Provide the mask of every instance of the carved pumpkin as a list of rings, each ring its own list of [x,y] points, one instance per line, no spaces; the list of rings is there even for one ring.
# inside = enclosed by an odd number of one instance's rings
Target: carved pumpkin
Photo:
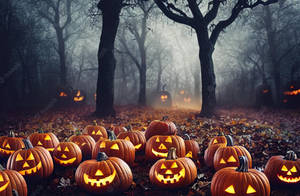
[[[287,85],[286,89],[283,93],[283,104],[286,106],[291,108],[300,107],[300,81],[292,81]]]
[[[131,142],[123,139],[116,139],[116,138],[115,134],[111,131],[107,131],[109,135],[109,139],[100,139],[97,143],[96,141],[95,147],[93,150],[92,156],[95,160],[99,152],[104,152],[110,157],[116,157],[120,158],[130,165],[133,165],[135,158],[135,148]]]
[[[155,120],[150,123],[145,132],[145,136],[147,140],[153,136],[158,135],[175,135],[177,134],[177,130],[176,126],[173,122],[169,121],[166,120],[167,117],[164,117],[162,121],[158,120]]]
[[[49,151],[52,156],[52,154],[53,152],[55,147],[59,144],[59,142],[58,138],[54,134],[50,132],[46,133],[41,129],[37,132],[33,133],[32,134],[28,136],[28,138],[34,147],[35,146],[39,146],[43,147]]]
[[[130,186],[133,180],[133,176],[130,168],[124,161],[119,158],[115,157],[109,157],[103,152],[98,152],[96,160],[89,160],[85,161],[79,165],[76,171],[75,176],[76,183],[82,188],[87,191],[98,194],[105,193],[117,192],[121,192],[127,190]]]
[[[18,194],[20,196],[27,196],[27,185],[25,180],[22,175],[17,172],[18,171],[10,170],[6,170],[0,164],[0,195],[3,196],[9,196],[13,195],[11,190],[15,190]]]
[[[73,101],[73,102],[78,104],[83,103],[84,103],[84,102],[86,98],[85,93],[84,95],[83,91],[79,90],[74,90]]]
[[[83,135],[79,132],[77,130],[76,135],[72,135],[69,139],[70,142],[73,142],[78,145],[81,150],[83,158],[86,159],[91,159],[92,155],[92,151],[95,145],[95,142],[93,138],[89,135]]]
[[[193,161],[188,158],[177,158],[176,153],[176,149],[172,147],[169,150],[167,158],[158,160],[151,168],[149,172],[149,174],[150,182],[160,187],[165,188],[178,188],[187,186],[193,182],[196,179],[197,175],[197,170],[196,166]]]
[[[122,132],[127,132],[127,129],[125,127],[119,126],[111,126],[111,130],[113,131],[116,136],[117,136]]]
[[[157,102],[159,106],[164,107],[171,107],[172,105],[172,101],[171,94],[167,91],[164,90],[157,93]]]
[[[233,146],[233,140],[231,136],[225,136],[227,140],[227,146],[223,146],[218,148],[215,153],[214,158],[214,169],[217,171],[225,167],[237,167],[240,165],[238,156],[246,156],[248,160],[250,168],[252,168],[252,159],[250,153],[244,147],[240,146]]]
[[[67,167],[71,167],[78,166],[82,159],[82,154],[81,150],[78,145],[72,142],[61,142],[54,150],[53,154],[53,158],[55,163],[61,166]]]
[[[255,169],[248,169],[248,161],[246,157],[242,156],[243,157],[239,157],[239,162],[240,164],[238,168],[234,167],[227,167],[220,170],[214,174],[211,184],[211,192],[212,196],[241,196],[270,196],[270,185],[268,180],[266,176],[261,172]]]
[[[39,146],[33,147],[31,143],[28,139],[23,139],[23,141],[25,145],[25,149],[20,149],[13,153],[9,158],[7,162],[7,169],[15,170],[19,172],[22,176],[29,178],[45,178],[51,175],[53,171],[54,167],[53,166],[53,161],[51,156],[49,152],[44,148]]]
[[[176,152],[178,157],[185,157],[186,153],[185,145],[184,140],[180,137],[175,135],[171,135],[167,136],[158,135],[152,137],[147,141],[146,146],[145,152],[147,160],[156,160],[162,158],[166,158],[168,153],[168,150],[172,147],[176,148]]]
[[[130,129],[130,130],[126,132],[122,132],[118,135],[117,139],[124,139],[129,141],[134,145],[135,151],[143,151],[145,147],[146,143],[146,139],[144,133],[140,131],[134,131]]]
[[[297,155],[292,151],[288,151],[286,156],[272,156],[268,161],[266,165],[264,173],[265,173],[271,183],[271,184],[278,185],[294,185],[299,187],[300,185],[300,159],[297,159]]]
[[[105,128],[102,126],[98,125],[96,121],[93,121],[93,124],[95,125],[89,125],[84,128],[84,132],[82,133],[90,135],[95,141],[96,142],[101,138],[108,138],[107,132]]]
[[[188,140],[184,140],[186,151],[186,153],[185,157],[190,158],[195,161],[197,161],[199,159],[199,155],[198,155],[200,151],[200,149],[199,144],[195,141],[190,139],[190,136],[188,134],[184,134],[188,137]]]
[[[14,152],[19,149],[21,149],[25,147],[21,137],[15,137],[15,135],[13,131],[10,131],[9,136],[4,136],[0,137],[0,157],[3,158],[7,158]]]
[[[204,157],[205,163],[208,167],[213,167],[213,163],[214,155],[216,151],[219,147],[225,147],[227,145],[227,141],[225,136],[224,136],[222,132],[220,136],[216,136],[210,140],[208,147],[205,151]]]

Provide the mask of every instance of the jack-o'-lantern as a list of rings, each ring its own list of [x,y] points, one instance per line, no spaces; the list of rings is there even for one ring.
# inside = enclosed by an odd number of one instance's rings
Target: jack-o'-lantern
[[[196,166],[193,161],[188,158],[177,158],[176,153],[176,149],[172,147],[172,148],[169,149],[168,155],[165,159],[161,159],[156,162],[151,168],[149,172],[149,174],[150,182],[160,187],[165,188],[178,188],[182,187],[187,186],[193,182],[196,179],[197,175],[197,170]]]
[[[139,151],[143,151],[145,147],[146,143],[146,139],[144,133],[140,131],[133,131],[130,127],[129,131],[125,132],[121,132],[117,137],[117,139],[124,139],[130,141],[134,146],[136,152]]]
[[[186,150],[186,154],[185,157],[190,158],[195,161],[197,161],[199,159],[199,155],[198,155],[200,151],[200,149],[199,145],[196,141],[192,140],[191,139],[189,135],[187,134],[184,135],[187,136],[188,140],[184,140]]]
[[[300,186],[300,159],[297,159],[297,157],[296,153],[292,151],[288,151],[286,156],[272,156],[268,161],[266,165],[264,173],[265,173],[271,183],[271,184],[278,185],[285,185]]]
[[[25,147],[21,137],[15,137],[15,135],[13,131],[10,131],[9,134],[9,136],[4,136],[0,137],[0,157],[3,158],[7,158],[14,152],[19,149],[21,149]]]
[[[115,157],[109,157],[103,152],[98,152],[96,159],[90,160],[85,161],[79,165],[76,171],[75,176],[76,183],[82,188],[87,191],[98,194],[105,193],[119,192],[126,191],[131,185],[133,180],[133,176],[130,168],[124,161],[119,158]]]
[[[157,97],[157,102],[158,106],[165,107],[171,107],[172,105],[172,101],[171,94],[167,91],[163,90],[163,91],[158,92]]]
[[[223,147],[227,145],[227,141],[226,138],[222,132],[219,136],[216,136],[211,139],[206,150],[205,151],[204,157],[205,163],[208,167],[213,167],[213,163],[214,155],[216,151],[219,147]]]
[[[32,134],[28,136],[28,138],[34,147],[35,146],[39,146],[43,147],[49,151],[52,156],[52,154],[53,152],[55,147],[59,144],[59,142],[58,138],[54,134],[50,132],[46,133],[41,129],[37,132],[33,133]]]
[[[183,101],[184,101],[185,104],[190,104],[191,102],[191,97],[184,97]]]
[[[214,156],[214,162],[213,160],[214,165],[214,169],[217,171],[223,168],[228,167],[238,167],[240,163],[238,157],[241,156],[246,156],[247,160],[248,158],[250,168],[252,168],[252,159],[250,154],[247,150],[247,149],[241,146],[234,146],[233,144],[233,140],[231,136],[227,135],[228,136],[225,136],[227,140],[227,146],[222,146],[217,149]]]
[[[164,117],[162,121],[159,120],[155,120],[150,123],[145,132],[145,136],[147,140],[153,136],[158,135],[175,135],[177,134],[177,130],[176,125],[172,122],[167,120],[168,117]]]
[[[82,154],[81,150],[78,145],[72,142],[62,142],[57,145],[53,152],[53,158],[55,163],[61,166],[66,167],[71,167],[78,166],[82,159]]]
[[[283,104],[288,107],[294,108],[296,107],[300,107],[300,81],[292,81],[287,85],[286,89],[283,93]]]
[[[44,148],[39,146],[33,147],[31,143],[28,139],[23,139],[23,141],[25,145],[25,149],[20,149],[14,152],[9,158],[7,162],[7,169],[15,170],[19,172],[22,176],[32,179],[33,178],[45,178],[51,175],[54,169],[53,162],[52,158],[49,152]]]
[[[83,133],[86,134],[90,135],[95,141],[96,142],[101,138],[108,138],[107,132],[105,128],[105,127],[98,125],[96,121],[93,121],[93,125],[89,125],[85,127]]]
[[[85,97],[86,98],[84,93],[82,93],[84,92],[80,90],[76,90],[74,91],[73,102],[79,104],[79,103],[83,103],[85,101]]]
[[[116,157],[120,158],[130,165],[133,165],[135,158],[135,148],[133,144],[129,141],[122,139],[116,139],[116,138],[115,134],[111,131],[107,131],[109,135],[109,139],[99,139],[98,143],[97,141],[93,150],[92,156],[95,160],[96,157],[99,152],[104,152],[110,157]]]
[[[211,186],[211,192],[212,196],[248,196],[246,195],[253,196],[270,196],[270,184],[265,174],[255,169],[248,169],[248,161],[246,157],[242,156],[243,157],[239,157],[239,164],[238,168],[234,167],[227,167],[222,169],[215,173],[212,179]]]
[[[147,160],[156,160],[162,158],[166,158],[168,153],[168,150],[172,147],[176,148],[176,152],[178,157],[185,157],[186,153],[185,145],[184,141],[181,137],[174,135],[165,136],[159,135],[157,135],[152,137],[147,141],[146,146],[145,152]]]
[[[93,138],[89,135],[82,135],[80,131],[77,131],[75,135],[72,135],[69,139],[70,142],[73,142],[78,145],[81,150],[83,158],[86,159],[90,159],[92,156],[92,151],[95,145],[95,142]]]
[[[10,170],[6,170],[0,164],[0,195],[3,196],[8,196],[13,195],[11,190],[15,190],[18,194],[20,196],[27,196],[27,185],[25,180],[22,175],[17,172],[18,171]]]

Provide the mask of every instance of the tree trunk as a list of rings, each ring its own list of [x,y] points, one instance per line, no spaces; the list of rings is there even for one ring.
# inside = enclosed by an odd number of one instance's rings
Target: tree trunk
[[[194,77],[194,95],[195,103],[198,104],[200,99],[200,81],[201,83],[200,78],[200,74],[198,69],[193,75]]]
[[[58,45],[58,49],[60,64],[60,77],[62,87],[67,85],[67,74],[66,63],[65,46],[65,42],[63,36],[63,31],[59,26],[56,30]]]
[[[206,30],[201,29],[201,30],[196,32],[199,46],[200,50],[199,51],[199,56],[201,67],[202,90],[202,108],[200,114],[200,116],[210,116],[214,114],[216,103],[216,96],[215,92],[216,86],[216,82],[214,70],[214,66],[212,56],[214,48],[214,47],[209,40],[207,30]]]
[[[161,56],[159,53],[158,62],[158,70],[157,81],[157,85],[156,90],[158,93],[161,89],[161,83],[162,69]]]
[[[146,105],[146,67],[144,66],[142,66],[140,72],[140,80],[139,93],[139,97],[138,101],[139,105],[144,106]]]
[[[95,116],[102,117],[115,116],[115,111],[113,106],[114,96],[114,76],[116,64],[114,53],[114,44],[119,23],[119,17],[122,6],[122,0],[103,0],[98,3],[98,7],[102,12],[102,30],[98,52],[98,70],[97,93],[96,107]]]

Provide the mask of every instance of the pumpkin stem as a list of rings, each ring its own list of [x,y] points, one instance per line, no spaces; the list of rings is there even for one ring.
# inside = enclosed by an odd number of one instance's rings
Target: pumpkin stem
[[[219,131],[219,136],[224,136],[224,132],[220,130]]]
[[[99,152],[97,155],[96,161],[97,159],[98,163],[100,161],[104,161],[108,159],[108,157],[105,152]]]
[[[5,169],[2,165],[1,163],[0,165],[0,171],[4,171]]]
[[[75,133],[76,136],[78,136],[82,134],[82,130],[76,130]]]
[[[114,132],[109,130],[107,130],[108,138],[110,140],[116,140],[117,138]]]
[[[167,116],[163,116],[162,119],[162,121],[164,121],[168,120],[169,117]]]
[[[191,139],[189,135],[188,134],[184,134],[184,137],[185,135],[188,139],[189,141]]]
[[[172,160],[177,159],[176,150],[176,148],[172,147],[171,147],[168,152],[168,154],[166,160]]]
[[[227,141],[227,146],[233,146],[234,144],[233,145],[233,140],[232,136],[228,135],[225,136]]]
[[[286,160],[296,161],[297,157],[297,155],[294,151],[290,150],[291,151],[287,151],[287,153],[285,157]]]
[[[41,127],[38,131],[38,133],[45,133],[43,129]]]
[[[15,137],[15,135],[14,130],[10,130],[8,137]]]
[[[31,142],[29,141],[31,140],[25,139],[22,140],[25,145],[25,149],[29,149],[34,147],[33,146]]]
[[[93,125],[96,126],[98,125],[96,120],[93,120]]]
[[[240,164],[238,168],[237,167],[236,171],[241,172],[248,172],[248,161],[247,157],[243,156],[240,156],[239,158],[239,162]]]

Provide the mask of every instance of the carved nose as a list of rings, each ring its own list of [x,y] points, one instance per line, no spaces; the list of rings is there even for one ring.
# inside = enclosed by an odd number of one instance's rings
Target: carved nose
[[[158,147],[160,150],[167,149],[165,145],[163,144],[162,144]]]
[[[289,171],[288,170],[287,175],[291,175],[293,174]]]
[[[26,161],[23,165],[23,168],[28,167],[30,167],[28,163]]]

